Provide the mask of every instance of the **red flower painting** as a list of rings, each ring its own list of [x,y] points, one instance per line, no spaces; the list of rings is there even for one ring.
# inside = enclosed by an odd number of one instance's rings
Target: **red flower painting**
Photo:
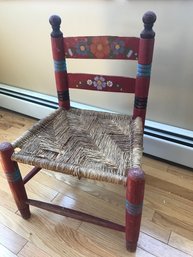
[[[90,49],[92,53],[93,53],[96,58],[103,58],[109,54],[110,53],[110,49],[108,39],[107,37],[97,37],[93,38],[93,40],[91,46],[90,44]]]

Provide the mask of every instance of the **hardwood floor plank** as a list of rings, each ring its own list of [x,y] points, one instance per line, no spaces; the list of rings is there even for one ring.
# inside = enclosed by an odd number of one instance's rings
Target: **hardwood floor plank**
[[[99,244],[110,253],[114,254],[115,256],[122,257],[128,257],[126,256],[133,257],[150,257],[155,256],[150,253],[138,247],[136,253],[130,253],[126,250],[125,243],[125,234],[120,232],[115,231],[98,226],[83,222],[80,226],[78,230],[80,232],[90,239],[98,243]]]
[[[1,198],[0,204],[1,206],[13,212],[14,214],[17,210],[17,208],[13,198],[10,193],[3,191],[0,189],[0,200]]]
[[[169,182],[180,186],[193,191],[191,180],[192,178],[193,180],[193,173],[190,172],[181,168],[181,169],[177,167],[171,165],[166,168],[162,168],[161,172],[160,173],[160,168],[157,168],[153,167],[150,165],[143,164],[144,171],[149,175],[154,176],[162,180],[165,180]]]
[[[14,112],[10,111],[11,110],[4,109],[0,107],[0,129],[5,130],[5,128],[10,129],[8,128],[15,127],[17,128],[18,126],[23,128],[24,127],[26,128],[32,125],[33,124],[37,121],[37,119]]]
[[[144,166],[144,164],[150,167],[152,167],[160,170],[161,171],[166,171],[168,168],[168,164],[163,162],[164,161],[153,159],[155,158],[150,158],[149,156],[143,155],[142,162],[142,166]]]
[[[79,193],[78,197],[71,198],[66,196],[67,195],[63,196],[62,194],[58,194],[54,201],[55,204],[58,204],[67,208],[72,208],[81,211],[86,212],[90,214],[95,215],[102,218],[119,223],[124,225],[125,217],[124,218],[125,212],[125,206],[124,208],[115,210],[113,206],[107,204],[102,202],[101,199],[96,200],[95,198],[93,201],[93,197],[84,195]],[[152,217],[152,212],[151,212],[149,217],[145,210],[146,208],[144,207],[143,217],[141,230],[146,233],[148,233],[158,239],[166,243],[167,243],[170,235],[171,231],[161,226],[155,224],[150,221]]]
[[[24,246],[27,242],[27,240],[16,233],[7,227],[0,223],[0,244],[1,244],[9,250],[15,254],[17,254]]]
[[[163,169],[160,173],[160,169],[152,167],[148,165],[143,165],[143,168],[146,174],[146,183],[150,185],[153,185],[161,189],[165,190],[169,189],[170,191],[171,192],[188,199],[193,200],[193,188],[192,184],[193,176],[190,172],[178,172],[174,170],[171,170],[171,168]]]
[[[182,251],[192,256],[193,256],[193,241],[186,238],[177,234],[177,233],[172,232],[171,235],[169,242],[169,246],[170,245],[176,248],[177,248]]]
[[[190,257],[190,255],[183,252],[177,249],[163,243],[143,233],[142,233],[139,239],[139,247],[153,254],[158,257]]]
[[[145,199],[145,203],[148,207],[153,209],[156,211],[161,211],[161,212],[180,220],[183,221],[191,226],[193,226],[193,221],[192,217],[193,209],[192,201],[183,198],[171,193],[149,185],[146,185]]]
[[[20,252],[19,252],[17,256],[20,257],[36,257],[34,256],[41,257],[51,257],[51,256],[43,251],[39,248],[37,247],[32,243],[28,242]]]
[[[26,188],[28,195],[29,198],[37,198],[37,197],[41,200],[47,201],[51,201],[54,197],[55,198],[58,193],[59,192],[38,182],[32,179],[29,183],[26,184]],[[9,186],[5,177],[3,173],[1,177],[0,175],[0,184],[2,185],[0,190],[4,191],[5,192],[13,199],[12,196]]]
[[[28,183],[27,183],[25,187],[26,187],[27,192],[30,192],[29,197],[29,198],[34,197],[34,195],[38,196],[40,200],[48,200],[50,201],[55,198],[58,193],[57,191],[52,189],[49,187],[45,186],[40,183],[33,180],[32,180]]]
[[[17,113],[11,112],[5,109],[0,108],[0,142],[6,141],[11,142],[14,140],[25,131],[34,124],[37,120]]]
[[[170,216],[159,211],[155,211],[152,221],[157,224],[163,226],[168,229],[169,229],[174,232],[175,232],[180,235],[192,241],[193,243],[193,226],[188,223],[184,222],[184,220],[180,220],[171,216]]]
[[[124,223],[125,213],[125,209],[121,208],[116,208],[115,210],[114,206],[109,205],[105,203],[105,202],[101,200],[84,193],[84,192],[79,191],[79,197],[76,195],[73,196],[73,198],[67,196],[62,194],[58,194],[56,198],[54,199],[53,203],[56,204],[60,205],[64,207],[71,208],[84,212],[88,212],[89,214],[97,216],[101,218],[107,218],[111,221],[123,225]]]
[[[171,232],[171,230],[165,227],[155,223],[146,219],[147,220],[142,220],[141,229],[141,231],[149,235],[154,238],[167,244],[168,243]]]
[[[193,179],[193,170],[190,168],[183,167],[174,165],[169,165],[168,168],[168,172],[173,173],[178,176],[180,175],[180,177],[183,177],[191,179],[189,180]]]
[[[146,174],[146,185],[150,185],[161,189],[170,193],[172,193],[189,200],[193,201],[193,191],[183,187],[175,184],[176,183],[171,183],[166,180],[162,180],[153,176]]]
[[[67,226],[64,228],[54,223],[48,222],[47,221],[44,216],[38,215],[37,216],[33,215],[32,216],[29,221],[24,220],[20,217],[0,206],[0,222],[5,225],[9,224],[9,227],[14,231],[28,240],[32,242],[36,242],[36,246],[47,253],[54,257],[63,256],[72,257],[76,256],[81,257],[91,257],[89,256],[97,257],[99,256],[104,257],[109,256],[114,257],[116,256],[110,255],[99,245],[94,242],[90,242],[85,236],[73,229]]]
[[[10,251],[0,243],[0,253],[1,255],[0,256],[3,257],[17,257],[17,255],[16,255]]]

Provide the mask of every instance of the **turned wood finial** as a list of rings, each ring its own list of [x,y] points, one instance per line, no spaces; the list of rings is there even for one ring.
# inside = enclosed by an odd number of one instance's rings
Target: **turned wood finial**
[[[13,149],[12,145],[11,144],[7,142],[4,142],[0,144],[0,153],[2,156],[7,154],[8,152],[10,156],[11,156],[14,150]]]
[[[154,23],[156,20],[156,14],[154,12],[150,11],[149,11],[144,14],[142,19],[144,24],[144,29],[141,33],[141,35],[140,33],[141,38],[147,39],[154,38],[155,34],[155,33],[152,28],[154,24]]]
[[[51,32],[51,36],[55,38],[60,37],[63,35],[61,31],[60,30],[61,18],[59,16],[55,15],[54,15],[50,17],[49,21],[52,27],[53,31]]]

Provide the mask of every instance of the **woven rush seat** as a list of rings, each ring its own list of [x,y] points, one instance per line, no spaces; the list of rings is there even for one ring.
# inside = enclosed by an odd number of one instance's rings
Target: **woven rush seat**
[[[143,138],[142,126],[140,118],[134,119],[128,115],[124,115],[76,109],[71,108],[67,112],[64,108],[60,108],[39,122],[30,129],[21,137],[13,143],[14,148],[19,148],[19,151],[15,151],[12,157],[13,160],[43,168],[70,174],[75,176],[89,178],[116,183],[122,184],[126,183],[128,169],[132,167],[139,167],[142,155],[142,136]]]

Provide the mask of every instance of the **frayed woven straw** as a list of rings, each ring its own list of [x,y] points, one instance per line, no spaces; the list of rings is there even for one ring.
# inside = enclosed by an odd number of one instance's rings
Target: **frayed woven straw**
[[[142,141],[143,139],[142,126],[140,118],[133,120],[130,116],[117,114],[76,109],[72,108],[67,111],[61,107],[46,118],[38,122],[21,137],[13,143],[13,147],[19,149],[12,156],[13,160],[24,163],[51,170],[57,171],[76,176],[105,181],[114,183],[125,184],[129,168],[140,166],[142,154]]]

